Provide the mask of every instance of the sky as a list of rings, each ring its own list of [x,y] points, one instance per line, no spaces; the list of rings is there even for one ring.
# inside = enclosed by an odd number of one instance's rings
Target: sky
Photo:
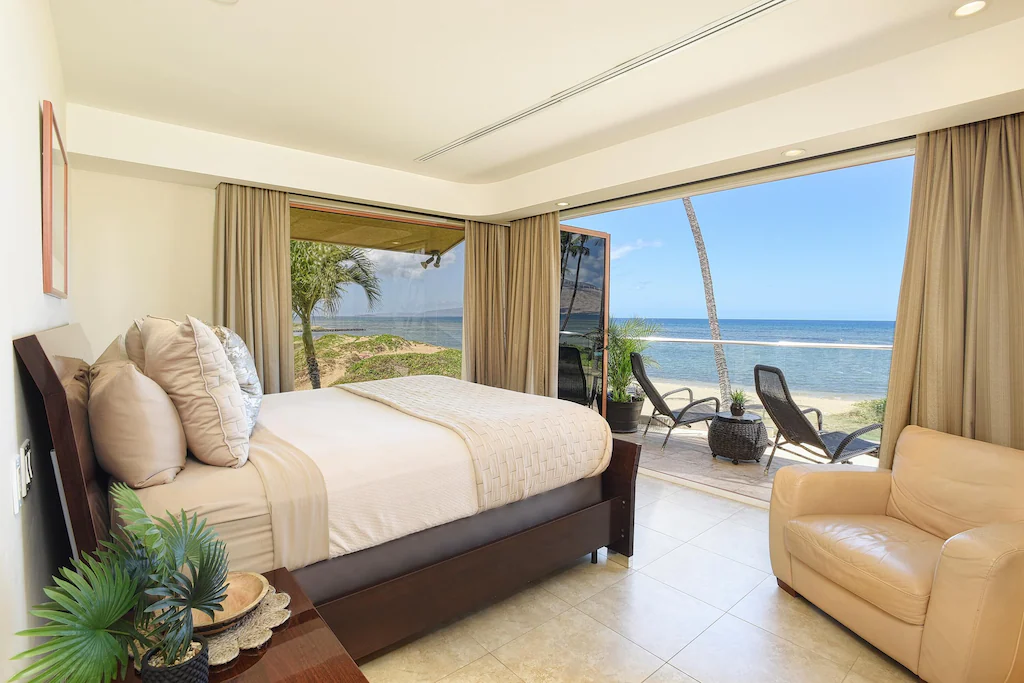
[[[912,156],[694,197],[693,202],[708,254],[720,319],[894,320],[906,245],[913,166]],[[611,234],[611,277],[610,310],[612,317],[707,318],[699,261],[681,200],[667,201],[563,222]],[[414,314],[461,307],[464,270],[464,244],[442,257],[441,268],[421,268],[425,255],[371,251],[382,284],[383,302],[372,312],[385,315]],[[365,297],[355,288],[344,296],[342,316],[368,313]]]
[[[906,245],[914,158],[908,157],[698,196],[692,199],[708,254],[719,317],[725,319],[894,320]],[[610,310],[612,317],[707,318],[707,313],[697,253],[681,199],[563,222],[611,234],[611,277]]]

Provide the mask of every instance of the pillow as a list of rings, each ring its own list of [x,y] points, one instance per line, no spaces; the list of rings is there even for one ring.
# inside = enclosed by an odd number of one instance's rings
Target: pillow
[[[225,352],[213,331],[206,324],[188,315],[185,322],[147,316],[142,329],[146,374],[164,389],[177,409],[189,449],[197,459],[210,465],[240,467],[247,461],[249,447],[248,430],[240,386]]]
[[[145,363],[144,350],[142,338],[142,331],[143,320],[139,319],[135,319],[124,335],[124,346],[128,359],[132,361],[141,372],[145,373]]]
[[[248,435],[253,432],[259,412],[263,396],[261,383],[257,373],[253,358],[247,346],[240,336],[229,328],[222,326],[213,326],[213,331],[222,345],[240,386],[248,428]]]
[[[75,439],[78,450],[84,462],[91,461],[95,457],[89,425],[88,407],[90,388],[90,365],[81,359],[58,356],[52,358],[52,364],[65,391]],[[86,476],[91,476],[93,472],[86,472]]]
[[[119,336],[90,368],[89,423],[97,461],[112,476],[134,488],[142,488],[171,482],[185,464],[186,444],[181,423],[174,405],[158,384],[138,371],[135,365],[121,353]]]

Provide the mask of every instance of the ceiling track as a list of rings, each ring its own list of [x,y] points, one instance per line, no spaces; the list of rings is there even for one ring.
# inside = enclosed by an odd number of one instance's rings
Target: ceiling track
[[[503,119],[468,134],[417,158],[416,162],[425,162],[514,124],[524,119],[586,92],[612,80],[664,58],[744,22],[751,20],[792,0],[761,0],[735,13],[719,19],[681,38],[635,57],[558,93],[543,101]]]

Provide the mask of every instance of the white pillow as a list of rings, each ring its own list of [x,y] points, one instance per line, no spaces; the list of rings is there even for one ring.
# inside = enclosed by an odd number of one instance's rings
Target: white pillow
[[[256,368],[254,360],[246,344],[238,334],[224,326],[214,326],[212,329],[224,348],[227,357],[233,368],[243,395],[243,402],[250,436],[254,429],[261,405],[263,394],[261,383]]]

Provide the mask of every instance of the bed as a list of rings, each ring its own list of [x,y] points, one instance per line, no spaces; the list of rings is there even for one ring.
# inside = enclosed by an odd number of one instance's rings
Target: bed
[[[424,631],[511,594],[524,585],[603,547],[627,557],[632,555],[633,501],[640,446],[616,440],[608,446],[606,428],[587,427],[588,414],[560,413],[551,401],[440,378],[408,378],[406,382],[378,383],[266,396],[250,445],[250,462],[238,469],[208,466],[191,459],[173,482],[136,491],[150,513],[182,509],[205,516],[227,543],[233,568],[260,571],[287,565],[354,659],[366,659]],[[87,412],[68,397],[51,360],[57,356],[88,359],[88,345],[78,325],[70,325],[14,340],[17,355],[32,384],[25,382],[26,406],[48,427],[47,434],[34,434],[37,453],[53,448],[58,488],[74,554],[93,551],[110,530],[106,493],[109,477],[90,455]],[[559,413],[558,419],[543,417],[528,428],[595,441],[581,457],[555,467],[538,452],[510,465],[494,457],[516,413],[539,412]],[[461,402],[444,398],[464,393]]]

